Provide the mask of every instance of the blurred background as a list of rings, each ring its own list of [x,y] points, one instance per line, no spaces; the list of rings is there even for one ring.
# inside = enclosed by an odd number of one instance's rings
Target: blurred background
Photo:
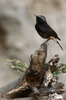
[[[61,39],[61,44],[64,49],[64,51],[62,51],[58,45],[55,42],[51,41],[49,42],[48,47],[48,53],[47,60],[48,62],[49,58],[52,58],[55,54],[59,54],[61,63],[65,63],[66,61],[66,0],[0,0],[0,87],[16,79],[19,75],[16,71],[15,73],[11,68],[10,69],[7,65],[6,59],[17,59],[29,64],[29,59],[31,54],[38,48],[39,48],[40,44],[45,41],[45,40],[40,37],[35,30],[34,26],[36,22],[35,19],[34,14],[39,15],[44,15],[47,19],[48,22],[52,28],[56,31],[58,35]],[[60,80],[60,81],[64,82],[66,86],[65,80],[66,78],[66,74],[60,75],[59,74]]]

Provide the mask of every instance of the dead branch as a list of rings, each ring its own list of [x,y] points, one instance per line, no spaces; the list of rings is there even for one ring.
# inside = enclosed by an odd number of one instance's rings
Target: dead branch
[[[38,97],[38,100],[53,100],[50,98],[54,97],[55,98],[58,94],[56,95],[55,93],[59,93],[61,94],[66,92],[64,88],[64,85],[63,84],[58,82],[58,78],[55,76],[53,76],[53,72],[55,72],[58,68],[59,64],[58,66],[59,59],[60,59],[58,55],[55,55],[48,63],[44,63],[46,62],[47,54],[47,44],[45,43],[43,43],[38,50],[36,50],[34,54],[31,55],[31,57],[30,64],[28,68],[24,74],[25,75],[23,75],[15,81],[11,83],[4,87],[0,88],[0,97],[3,98],[1,97],[10,98],[26,97],[33,97],[27,100],[36,100]],[[55,95],[48,96],[51,94],[55,94]],[[64,100],[62,99],[57,99],[60,100]],[[56,98],[55,100],[57,100]]]

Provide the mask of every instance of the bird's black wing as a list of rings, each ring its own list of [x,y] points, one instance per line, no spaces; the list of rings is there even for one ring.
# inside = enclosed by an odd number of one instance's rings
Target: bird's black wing
[[[51,36],[52,36],[60,40],[60,38],[58,38],[58,36],[56,32],[46,23],[47,24],[39,25],[38,26],[40,31],[44,34],[46,34],[47,38]]]
[[[39,30],[44,33],[46,32],[47,34],[53,31],[51,27],[47,24],[42,24],[44,25],[38,25]]]

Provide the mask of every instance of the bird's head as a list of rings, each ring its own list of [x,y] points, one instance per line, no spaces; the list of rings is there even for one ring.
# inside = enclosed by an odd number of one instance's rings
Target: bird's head
[[[35,18],[36,16],[36,21],[39,22],[47,22],[45,16],[40,15],[38,16],[34,14]]]

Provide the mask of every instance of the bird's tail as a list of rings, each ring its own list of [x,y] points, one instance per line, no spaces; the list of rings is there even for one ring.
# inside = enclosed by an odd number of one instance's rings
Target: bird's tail
[[[58,36],[57,39],[61,41],[61,40]]]
[[[60,47],[62,49],[63,51],[63,49],[59,42],[57,41],[60,40],[61,42],[61,40],[58,36],[57,38],[51,37],[51,39],[55,41]],[[57,40],[57,39],[58,39],[59,40]]]
[[[54,40],[60,47],[63,50],[62,46],[60,45],[60,43],[58,42],[58,40],[61,40],[60,38],[57,38],[57,39],[53,37],[50,37],[50,39],[48,39],[45,41],[45,43],[48,42],[51,39],[51,40]],[[57,40],[57,39],[59,39]]]
[[[57,41],[58,46],[59,45],[62,50],[63,50],[63,49],[59,42]]]

